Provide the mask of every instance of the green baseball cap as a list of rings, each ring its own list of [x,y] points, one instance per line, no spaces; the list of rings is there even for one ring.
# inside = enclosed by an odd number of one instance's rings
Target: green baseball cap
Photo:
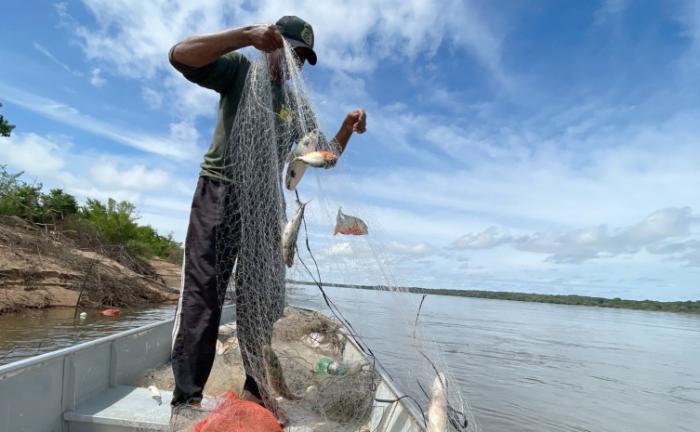
[[[313,30],[310,24],[304,20],[296,16],[284,16],[277,21],[276,26],[282,35],[293,48],[301,48],[305,58],[311,65],[315,65],[317,61],[317,56],[313,49],[314,41],[314,35]]]

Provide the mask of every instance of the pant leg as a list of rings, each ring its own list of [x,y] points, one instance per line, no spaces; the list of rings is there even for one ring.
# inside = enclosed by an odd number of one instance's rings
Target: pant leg
[[[230,187],[223,183],[204,177],[200,177],[193,199],[183,258],[182,287],[173,332],[172,364],[175,382],[172,405],[201,400],[203,389],[211,371],[215,355],[215,349],[224,297],[240,242],[240,223],[235,211],[225,211],[235,207],[235,198]]]

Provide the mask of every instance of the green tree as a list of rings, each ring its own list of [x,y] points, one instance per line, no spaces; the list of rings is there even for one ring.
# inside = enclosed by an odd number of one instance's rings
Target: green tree
[[[15,125],[9,124],[9,122],[3,117],[5,116],[0,115],[0,136],[7,137],[9,137],[12,131],[15,127]],[[0,102],[0,107],[2,107],[2,105]]]
[[[61,189],[51,189],[48,194],[42,195],[41,199],[43,211],[46,218],[54,221],[57,220],[62,220],[69,216],[78,213],[78,205],[74,196],[66,193]]]
[[[115,199],[109,198],[106,205],[95,199],[88,199],[85,205],[81,209],[80,213],[83,218],[93,223],[104,240],[113,244],[125,244],[129,241],[135,239],[137,225],[134,205],[126,201],[117,202]]]
[[[24,183],[18,183],[6,194],[0,197],[0,214],[18,216],[26,220],[34,222],[38,222],[43,220],[43,210],[41,204],[41,184],[32,185]]]
[[[16,188],[20,182],[18,179],[23,175],[23,172],[12,174],[8,173],[6,169],[6,165],[0,165],[0,198],[4,197]]]

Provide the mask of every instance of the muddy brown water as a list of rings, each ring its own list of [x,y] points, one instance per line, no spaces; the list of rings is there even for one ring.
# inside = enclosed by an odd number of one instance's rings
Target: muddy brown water
[[[421,321],[426,331],[434,335],[453,374],[468,397],[482,431],[504,432],[567,431],[623,432],[660,431],[700,432],[700,316],[690,315],[439,296],[428,296],[422,309]],[[87,321],[73,320],[73,309],[49,309],[0,316],[0,364],[173,317],[175,304],[156,308],[126,311],[118,318],[105,318],[90,310]],[[329,294],[401,386],[415,356],[406,351],[410,344],[406,333],[393,331],[392,294],[343,288],[326,288]],[[325,306],[315,287],[288,287],[288,297],[291,305],[324,310]],[[403,294],[414,309],[420,301],[421,295]]]
[[[119,317],[104,317],[96,310],[82,309],[88,314],[86,319],[74,318],[74,308],[51,308],[25,311],[0,315],[0,365],[74,345],[80,343],[174,317],[175,303],[160,306],[138,309],[123,309]]]

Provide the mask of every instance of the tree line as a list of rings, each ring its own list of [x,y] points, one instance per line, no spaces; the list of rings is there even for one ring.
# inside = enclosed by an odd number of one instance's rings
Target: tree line
[[[666,302],[651,300],[632,300],[617,298],[609,298],[574,295],[560,295],[516,292],[448,289],[412,287],[399,287],[391,288],[380,285],[361,285],[330,283],[325,283],[322,285],[330,287],[350,288],[385,291],[392,290],[411,293],[455,296],[543,303],[602,307],[609,308],[618,308],[655,311],[690,313],[700,314],[700,301],[687,300]],[[303,285],[317,285],[315,282],[288,280],[287,283]]]

